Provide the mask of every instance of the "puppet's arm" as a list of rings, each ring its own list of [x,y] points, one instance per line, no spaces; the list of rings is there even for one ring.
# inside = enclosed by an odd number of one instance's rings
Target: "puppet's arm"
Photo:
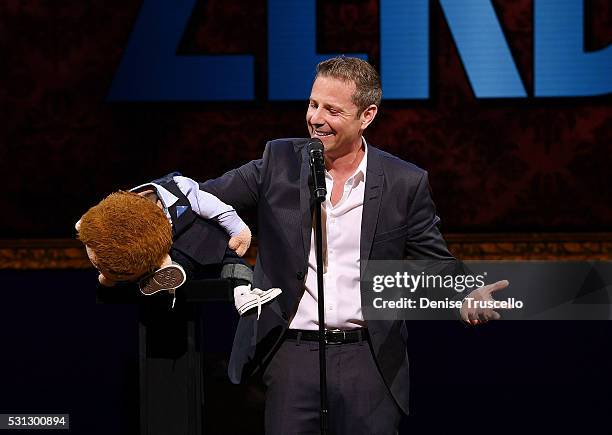
[[[191,179],[183,176],[175,176],[174,180],[179,188],[187,197],[191,205],[194,212],[205,219],[212,219],[218,222],[226,231],[230,236],[228,246],[240,256],[244,255],[249,247],[251,242],[251,231],[233,208],[219,199],[214,195],[199,189],[198,183]]]

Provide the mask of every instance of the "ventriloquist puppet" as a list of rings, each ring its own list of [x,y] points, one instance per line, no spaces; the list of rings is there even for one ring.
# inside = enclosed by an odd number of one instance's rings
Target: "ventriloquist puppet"
[[[209,278],[212,272],[229,279],[235,284],[234,295],[236,308],[241,315],[257,306],[259,315],[261,305],[270,301],[280,294],[281,290],[276,288],[265,290],[251,288],[252,271],[241,258],[250,246],[251,231],[232,207],[222,202],[215,196],[199,189],[198,183],[177,173],[172,173],[154,181],[137,187],[128,192],[124,191],[115,192],[87,211],[76,224],[78,239],[84,242],[89,259],[99,271],[99,282],[104,286],[112,286],[117,283],[134,282],[138,281],[141,292],[148,295],[166,290],[172,293],[188,279]]]

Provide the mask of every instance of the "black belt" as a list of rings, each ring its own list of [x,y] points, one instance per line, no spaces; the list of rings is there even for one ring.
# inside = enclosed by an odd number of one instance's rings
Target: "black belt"
[[[359,328],[352,330],[325,330],[325,340],[327,344],[336,344],[355,343],[367,340],[368,336],[367,328]],[[285,338],[294,339],[301,341],[319,341],[319,331],[313,330],[288,329],[285,334]]]

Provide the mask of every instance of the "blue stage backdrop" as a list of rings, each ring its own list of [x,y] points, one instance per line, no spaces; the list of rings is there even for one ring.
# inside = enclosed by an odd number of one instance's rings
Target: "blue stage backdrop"
[[[339,52],[367,58],[381,71],[385,96],[379,118],[367,134],[369,142],[428,169],[444,232],[610,231],[612,220],[612,188],[610,183],[612,120],[612,7],[609,1],[549,0],[392,1],[388,0],[251,0],[167,1],[153,0],[51,2],[7,0],[0,5],[2,57],[0,104],[0,159],[8,182],[1,197],[0,238],[73,237],[72,225],[82,212],[109,192],[135,185],[175,169],[202,181],[260,156],[267,139],[304,136],[306,101],[316,61]]]

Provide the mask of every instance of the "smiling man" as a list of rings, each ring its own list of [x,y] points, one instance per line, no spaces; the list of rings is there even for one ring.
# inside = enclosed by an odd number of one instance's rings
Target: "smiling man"
[[[335,159],[357,149],[363,151],[361,134],[375,118],[380,103],[381,93],[370,94],[356,89],[355,82],[348,78],[321,75],[315,81],[312,88],[306,119],[311,137],[319,137],[324,144],[326,157],[330,159]],[[333,74],[329,70],[326,74]]]
[[[324,242],[325,327],[328,331],[327,366],[329,410],[329,432],[336,434],[396,434],[402,412],[407,413],[409,389],[406,324],[402,321],[364,320],[361,306],[360,265],[362,261],[375,260],[430,259],[453,260],[441,235],[425,171],[370,145],[362,135],[376,117],[382,94],[379,76],[371,65],[357,58],[337,57],[318,64],[305,119],[310,136],[322,139],[325,153],[327,196],[323,204]],[[237,330],[229,368],[230,379],[237,383],[253,371],[261,370],[266,387],[266,434],[319,433],[319,402],[317,277],[312,216],[314,205],[309,187],[308,139],[281,139],[268,142],[262,157],[200,186],[239,210],[254,207],[258,212],[258,255],[253,284],[261,288],[280,287],[284,292],[263,310],[258,324],[253,315],[242,316]],[[493,311],[462,312],[463,320],[484,321],[497,317]],[[471,295],[477,299],[490,299],[491,288],[484,288]]]

